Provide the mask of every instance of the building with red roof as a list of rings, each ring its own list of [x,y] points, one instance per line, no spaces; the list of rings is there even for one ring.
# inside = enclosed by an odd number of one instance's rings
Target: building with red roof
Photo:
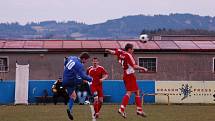
[[[6,80],[15,80],[16,62],[20,64],[30,64],[30,80],[48,80],[55,79],[62,74],[63,70],[64,57],[71,55],[77,55],[84,51],[90,52],[92,57],[98,57],[100,60],[100,64],[106,68],[109,73],[109,79],[117,80],[121,78],[122,74],[122,70],[120,66],[112,55],[104,56],[104,50],[107,48],[113,49],[118,48],[124,48],[125,43],[131,43],[134,45],[136,62],[140,65],[148,68],[150,72],[144,73],[137,73],[137,80],[170,80],[187,81],[191,80],[196,81],[203,81],[205,80],[210,81],[215,80],[215,39],[198,40],[194,39],[185,39],[181,40],[177,39],[172,40],[168,39],[169,40],[158,40],[148,41],[147,43],[143,43],[138,40],[0,40],[0,75],[1,79]],[[91,65],[90,61],[86,66]]]

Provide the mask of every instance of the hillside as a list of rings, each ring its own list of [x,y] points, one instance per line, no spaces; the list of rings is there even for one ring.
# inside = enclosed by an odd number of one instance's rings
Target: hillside
[[[206,16],[202,16],[189,14],[172,14],[168,15],[161,15],[149,16],[143,15],[127,16],[117,19],[109,20],[103,23],[96,24],[90,25],[73,21],[63,22],[49,21],[45,21],[38,23],[31,23],[24,25],[20,25],[17,23],[0,23],[0,38],[24,38],[28,39],[31,38],[35,39],[39,38],[52,39],[97,39],[95,38],[106,39],[110,38],[112,39],[135,38],[144,30],[154,30],[161,29],[182,30],[187,29],[200,30],[215,31],[215,17]]]

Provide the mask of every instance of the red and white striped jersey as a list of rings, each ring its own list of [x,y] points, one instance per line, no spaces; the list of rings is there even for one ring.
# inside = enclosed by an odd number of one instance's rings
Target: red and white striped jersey
[[[116,49],[115,52],[115,54],[118,58],[119,63],[121,64],[125,74],[131,74],[135,73],[134,66],[135,64],[136,66],[136,63],[133,56],[131,56],[133,55],[129,53],[120,49]]]

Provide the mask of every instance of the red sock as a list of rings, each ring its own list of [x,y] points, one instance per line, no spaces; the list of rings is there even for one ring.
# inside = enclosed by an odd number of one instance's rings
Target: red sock
[[[102,106],[102,102],[100,100],[98,103],[98,112],[99,112]]]
[[[95,113],[98,113],[99,108],[98,101],[94,101],[94,109]]]
[[[138,111],[142,111],[142,105],[140,96],[136,96],[135,99],[136,104],[137,108]]]
[[[124,111],[126,106],[127,106],[128,103],[130,98],[129,95],[126,94],[123,98],[122,101],[121,107],[120,107],[122,111]]]

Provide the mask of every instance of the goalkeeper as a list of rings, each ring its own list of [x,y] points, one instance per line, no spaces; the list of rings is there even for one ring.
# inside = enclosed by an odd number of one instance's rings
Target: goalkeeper
[[[56,80],[52,87],[53,97],[54,104],[56,105],[59,97],[63,97],[64,99],[64,103],[66,106],[69,99],[69,97],[66,91],[66,90],[62,85],[62,78],[60,77],[59,76],[58,80]]]

